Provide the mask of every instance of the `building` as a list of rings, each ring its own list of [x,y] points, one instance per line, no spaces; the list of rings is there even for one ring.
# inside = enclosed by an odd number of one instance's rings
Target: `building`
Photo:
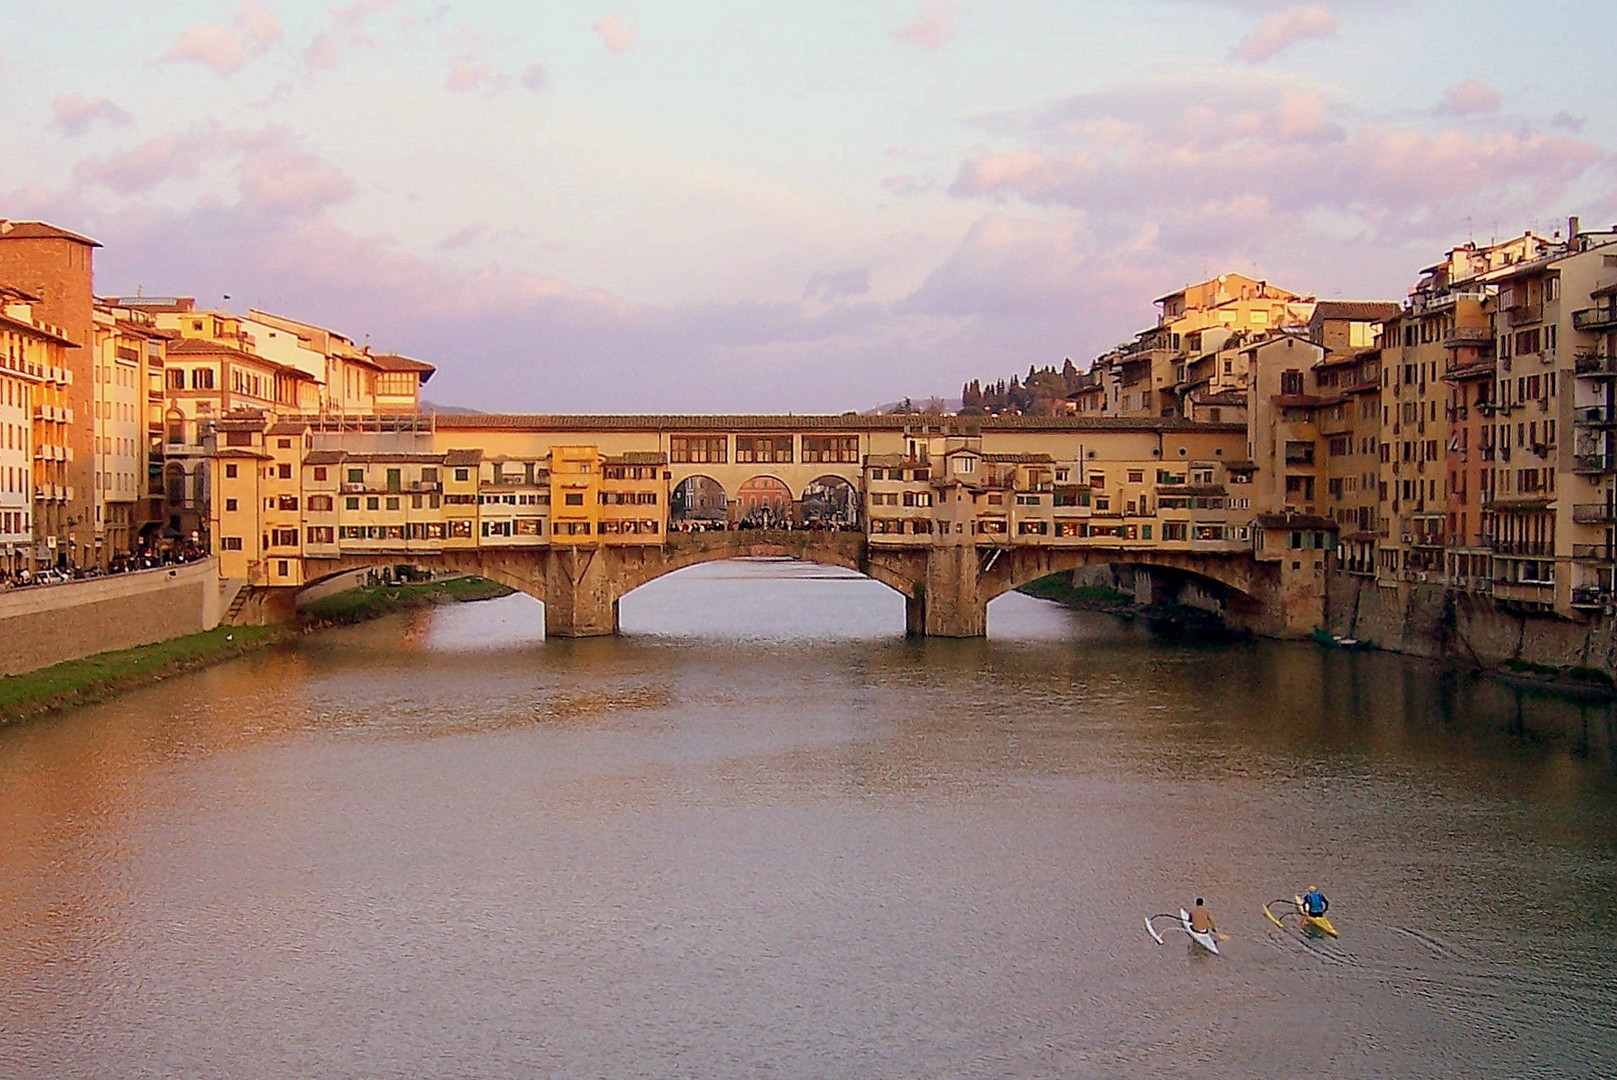
[[[92,449],[93,426],[85,421],[93,414],[94,381],[93,254],[99,242],[47,223],[0,221],[0,285],[8,285],[30,296],[31,316],[35,323],[55,328],[53,332],[68,343],[57,364],[49,365],[35,413],[44,408],[48,418],[36,422],[36,452],[57,455],[46,459],[44,496],[36,498],[35,538],[48,546],[48,561],[67,566],[88,566],[94,562],[95,458]]]

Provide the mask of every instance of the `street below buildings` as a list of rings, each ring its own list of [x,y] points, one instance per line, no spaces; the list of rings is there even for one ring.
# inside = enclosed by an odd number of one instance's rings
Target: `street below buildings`
[[[1564,697],[1395,655],[1267,641],[1208,646],[1156,639],[1136,624],[1011,593],[990,604],[987,639],[905,639],[905,598],[846,570],[756,558],[692,566],[624,597],[619,637],[544,640],[542,608],[526,595],[413,611],[335,630],[50,719],[0,731],[0,1072],[17,1078],[96,1076],[687,1076],[700,1077],[1583,1076],[1607,1070],[1617,1043],[1617,774],[1611,701]],[[1215,957],[1176,932],[1159,947],[1140,922],[1200,896],[1228,937]],[[1262,906],[1316,884],[1329,894],[1338,940],[1271,926]]]

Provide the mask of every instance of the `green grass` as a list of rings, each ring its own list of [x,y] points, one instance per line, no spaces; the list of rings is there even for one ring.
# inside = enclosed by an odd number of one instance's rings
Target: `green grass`
[[[1017,591],[1039,598],[1050,600],[1077,607],[1100,607],[1105,608],[1128,607],[1134,605],[1134,597],[1132,593],[1103,586],[1073,586],[1064,574],[1056,574],[1019,586]]]
[[[0,723],[36,716],[62,709],[103,700],[120,692],[184,672],[228,660],[287,637],[288,630],[277,627],[223,627],[131,649],[107,652],[0,679]]]
[[[1613,681],[1612,675],[1603,670],[1584,666],[1559,667],[1513,658],[1505,661],[1503,667],[1512,673],[1540,675],[1612,687]]]
[[[341,623],[364,621],[396,611],[448,602],[467,602],[496,598],[512,594],[514,590],[498,583],[479,577],[457,577],[428,583],[364,586],[321,598],[309,604],[300,611],[306,621]]]

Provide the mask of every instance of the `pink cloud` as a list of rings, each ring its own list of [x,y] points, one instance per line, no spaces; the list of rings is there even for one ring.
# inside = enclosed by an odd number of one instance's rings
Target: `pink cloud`
[[[615,14],[609,14],[595,21],[593,28],[601,37],[610,52],[621,54],[632,48],[636,41],[638,33],[637,28],[633,23]]]
[[[1496,90],[1474,78],[1468,78],[1448,90],[1434,112],[1439,115],[1463,116],[1477,113],[1496,112],[1500,109],[1502,102],[1501,94]]]
[[[74,173],[81,182],[100,186],[122,195],[143,193],[167,181],[194,178],[199,174],[201,157],[193,140],[178,133],[169,133],[103,159],[92,159],[78,163]]]
[[[1310,215],[1327,214],[1381,236],[1443,233],[1472,213],[1531,215],[1535,208],[1592,174],[1607,155],[1591,142],[1523,130],[1485,134],[1341,122],[1318,94],[1208,83],[1085,95],[1023,118],[995,117],[990,126],[1022,138],[1026,145],[980,150],[962,162],[950,192],[958,197],[1008,199],[1071,207],[1111,235],[1126,232],[1143,218],[1163,230],[1217,237],[1233,206],[1267,208],[1252,227],[1267,232],[1304,228]],[[1199,101],[1262,100],[1259,106],[1214,108]]]
[[[532,91],[541,91],[550,89],[550,82],[547,70],[542,64],[534,63],[527,68],[521,77],[520,82],[523,88]]]
[[[1320,4],[1309,4],[1290,8],[1264,18],[1253,31],[1232,50],[1231,57],[1251,63],[1260,63],[1302,40],[1330,37],[1339,28],[1341,20]]]
[[[446,81],[446,89],[459,93],[470,92],[495,93],[505,88],[510,81],[491,64],[485,61],[475,61],[467,54],[454,57]]]
[[[99,121],[114,127],[127,126],[133,122],[133,116],[103,96],[93,98],[71,93],[55,96],[51,103],[57,126],[69,135],[79,135]]]
[[[894,31],[894,36],[900,40],[927,50],[941,49],[956,33],[955,19],[966,12],[964,8],[947,0],[928,0],[909,23]]]
[[[195,63],[212,69],[221,76],[229,76],[278,41],[282,36],[279,24],[272,12],[255,0],[245,0],[237,12],[233,29],[214,24],[200,24],[185,28],[176,36],[166,52],[157,59],[157,63]]]
[[[354,0],[331,10],[328,26],[315,35],[303,52],[302,58],[306,67],[313,70],[331,70],[340,63],[347,49],[376,47],[376,41],[367,28],[368,19],[398,7],[400,0]],[[401,14],[399,26],[408,30],[412,24]]]
[[[314,217],[328,207],[351,198],[357,190],[353,182],[333,165],[302,147],[289,129],[273,127],[256,132],[237,134],[231,140],[240,150],[236,171],[240,192],[245,203],[261,212],[298,218]]]

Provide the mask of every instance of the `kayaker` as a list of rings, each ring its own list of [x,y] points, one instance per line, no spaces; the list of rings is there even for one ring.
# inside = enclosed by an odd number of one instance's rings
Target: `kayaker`
[[[1309,917],[1319,917],[1324,916],[1329,906],[1328,900],[1322,892],[1318,890],[1317,886],[1309,885],[1308,890],[1302,898],[1304,910]]]
[[[1216,924],[1209,910],[1205,907],[1203,898],[1197,897],[1190,916],[1191,929],[1197,933],[1211,933],[1216,932]]]

